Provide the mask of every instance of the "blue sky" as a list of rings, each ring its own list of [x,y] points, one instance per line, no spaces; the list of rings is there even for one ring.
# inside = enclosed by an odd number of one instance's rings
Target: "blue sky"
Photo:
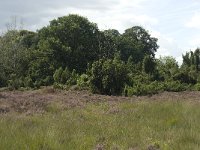
[[[89,18],[89,20],[98,24],[101,30],[112,28],[119,30],[122,34],[125,29],[137,25],[142,26],[149,31],[151,35],[159,39],[158,43],[160,47],[155,57],[170,55],[176,58],[178,62],[181,62],[181,55],[187,51],[193,50],[199,46],[200,48],[200,0],[183,0],[179,1],[173,0],[125,0],[103,0],[99,1],[95,0],[59,0],[55,1],[51,0],[42,0],[44,1],[36,0],[7,0],[5,1],[1,0],[0,11],[0,29],[4,29],[5,25],[9,20],[12,15],[22,19],[24,24],[24,28],[32,30],[38,29],[48,24],[49,21],[60,16],[68,15],[70,13],[76,13]]]

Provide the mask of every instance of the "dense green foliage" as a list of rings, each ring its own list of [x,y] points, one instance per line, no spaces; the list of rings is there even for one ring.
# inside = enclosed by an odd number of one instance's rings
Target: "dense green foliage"
[[[0,36],[0,87],[8,87],[11,89],[17,89],[21,87],[32,88],[38,88],[41,86],[46,86],[53,85],[60,88],[66,87],[67,89],[75,85],[82,87],[91,89],[93,92],[98,93],[112,95],[138,95],[153,94],[162,91],[172,91],[195,90],[199,89],[200,75],[200,51],[198,48],[193,52],[187,52],[183,57],[183,63],[180,67],[173,57],[165,57],[158,59],[155,58],[155,53],[159,47],[157,44],[157,39],[151,36],[144,28],[137,26],[127,29],[122,34],[114,29],[100,31],[95,23],[90,22],[87,18],[76,15],[69,15],[50,21],[49,25],[35,32],[24,30],[9,30]]]
[[[91,89],[94,91],[92,92],[98,93],[112,95],[117,95],[121,94],[123,89],[125,85],[128,80],[128,71],[124,62],[117,58],[112,59],[107,59],[105,60],[101,59],[98,61],[93,63],[91,70]]]

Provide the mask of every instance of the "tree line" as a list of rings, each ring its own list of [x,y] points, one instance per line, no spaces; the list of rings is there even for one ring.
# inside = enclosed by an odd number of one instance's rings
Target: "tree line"
[[[0,87],[6,87],[11,90],[23,88],[39,88],[42,86],[48,86],[52,85],[56,88],[65,89],[75,88],[76,89],[88,89],[95,93],[110,95],[123,95],[127,96],[152,94],[164,91],[175,91],[175,92],[187,90],[200,90],[200,48],[183,54],[183,62],[180,67],[174,57],[162,57],[159,59],[155,59],[155,53],[159,47],[157,43],[158,39],[151,36],[147,30],[139,26],[135,26],[126,30],[122,34],[118,31],[114,29],[105,30],[103,31],[99,30],[97,24],[91,22],[86,18],[78,15],[70,14],[70,15],[58,18],[50,21],[49,25],[44,27],[36,32],[25,30],[10,29],[5,33],[0,36]]]

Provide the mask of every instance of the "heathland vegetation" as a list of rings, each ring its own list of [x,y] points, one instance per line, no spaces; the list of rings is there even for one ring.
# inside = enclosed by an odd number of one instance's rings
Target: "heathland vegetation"
[[[200,149],[200,118],[200,103],[199,101],[200,93],[195,91],[189,91],[177,93],[175,92],[165,92],[150,96],[131,97],[111,96],[98,95],[92,94],[86,91],[73,91],[59,90],[48,87],[39,90],[19,91],[5,91],[1,92],[0,101],[0,149],[5,150],[196,150]]]

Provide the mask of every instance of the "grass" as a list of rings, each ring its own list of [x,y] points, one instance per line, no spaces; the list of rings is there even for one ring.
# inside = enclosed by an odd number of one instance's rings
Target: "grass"
[[[61,104],[49,105],[45,114],[41,115],[25,116],[26,115],[12,114],[4,115],[0,117],[0,149],[7,150],[85,150],[94,149],[98,146],[107,149],[117,149],[122,150],[131,149],[146,150],[150,145],[159,147],[163,150],[196,150],[200,149],[200,102],[178,101],[138,101],[136,102],[125,102],[109,103],[105,102],[93,103],[88,104],[83,108],[73,108],[63,109]]]

